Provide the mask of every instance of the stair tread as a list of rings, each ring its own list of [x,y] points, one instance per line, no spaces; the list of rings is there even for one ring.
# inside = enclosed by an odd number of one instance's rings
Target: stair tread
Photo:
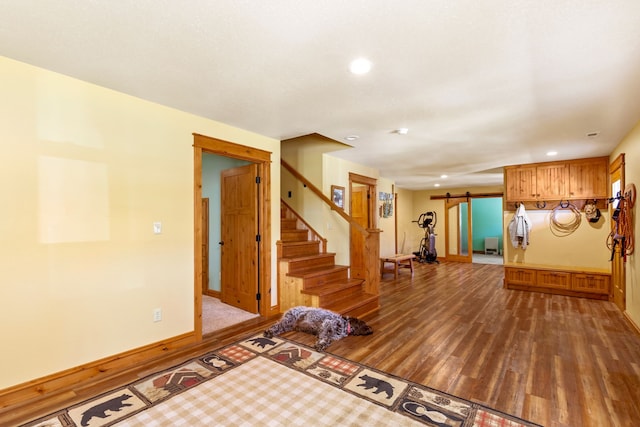
[[[346,278],[348,279],[340,279],[329,282],[322,285],[307,289],[302,289],[301,292],[305,294],[321,296],[326,295],[340,291],[349,288],[353,287],[360,286],[365,282],[361,279]]]
[[[349,268],[348,266],[338,265],[330,265],[332,266],[327,266],[313,267],[302,269],[301,270],[287,273],[288,277],[289,276],[300,278],[307,278],[319,276],[329,273],[344,270]]]
[[[289,246],[308,245],[317,245],[321,242],[319,241],[315,240],[306,240],[302,241],[282,241],[283,246]]]
[[[279,260],[283,261],[292,262],[297,262],[315,259],[322,258],[328,258],[335,257],[336,253],[328,252],[324,252],[326,253],[322,253],[307,255],[298,256],[287,258],[282,258]]]

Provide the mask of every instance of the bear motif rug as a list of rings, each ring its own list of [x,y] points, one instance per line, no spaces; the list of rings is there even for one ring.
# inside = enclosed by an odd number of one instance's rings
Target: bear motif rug
[[[487,427],[533,427],[538,425],[492,409],[368,367],[327,353],[320,353],[309,347],[280,337],[268,338],[258,335],[239,341],[122,387],[29,423],[24,426],[55,427],[158,426],[286,426],[297,425],[320,426],[390,426]]]

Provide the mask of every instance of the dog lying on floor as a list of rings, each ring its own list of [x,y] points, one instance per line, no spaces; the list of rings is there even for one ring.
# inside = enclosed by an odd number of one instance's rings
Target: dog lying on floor
[[[373,333],[373,329],[362,320],[352,317],[344,316],[326,309],[300,306],[289,309],[283,316],[282,319],[266,330],[264,332],[264,336],[270,338],[291,331],[298,331],[312,334],[318,336],[315,345],[316,350],[323,351],[333,342],[349,335],[368,335]]]

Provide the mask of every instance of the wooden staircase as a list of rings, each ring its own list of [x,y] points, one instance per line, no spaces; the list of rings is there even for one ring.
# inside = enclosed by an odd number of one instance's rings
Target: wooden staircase
[[[280,285],[280,302],[282,312],[299,305],[324,308],[353,317],[361,317],[379,308],[378,296],[364,292],[364,280],[349,278],[349,266],[335,265],[335,253],[328,253],[324,250],[326,243],[323,239],[316,237],[315,232],[304,224],[284,203],[281,209],[281,239],[278,245],[278,278]]]

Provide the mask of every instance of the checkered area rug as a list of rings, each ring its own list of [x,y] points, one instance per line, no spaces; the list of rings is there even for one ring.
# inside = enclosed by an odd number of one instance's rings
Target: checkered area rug
[[[532,427],[538,425],[326,353],[320,353],[308,347],[285,339],[254,336],[186,362],[174,368],[151,375],[139,381],[24,425],[30,427],[183,426],[389,426]]]

